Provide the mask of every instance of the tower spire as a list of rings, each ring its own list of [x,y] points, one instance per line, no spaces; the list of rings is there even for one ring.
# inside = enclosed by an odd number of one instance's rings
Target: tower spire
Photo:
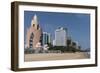
[[[36,25],[38,25],[38,21],[36,13],[33,17],[32,21],[31,22],[31,26]]]

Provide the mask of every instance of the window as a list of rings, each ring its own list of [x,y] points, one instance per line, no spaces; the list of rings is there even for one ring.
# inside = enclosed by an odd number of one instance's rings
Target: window
[[[36,24],[33,24],[33,28],[35,25]]]
[[[37,29],[39,29],[39,25],[37,25]]]
[[[35,34],[31,33],[29,42],[30,48],[33,48],[33,41],[34,35]]]

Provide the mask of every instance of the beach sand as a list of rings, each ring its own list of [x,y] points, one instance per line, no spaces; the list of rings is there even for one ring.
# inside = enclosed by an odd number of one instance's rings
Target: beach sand
[[[78,59],[85,59],[89,58],[89,55],[87,53],[83,52],[76,52],[74,53],[49,53],[35,54],[25,54],[24,59],[24,61],[42,61],[55,60],[65,60]]]

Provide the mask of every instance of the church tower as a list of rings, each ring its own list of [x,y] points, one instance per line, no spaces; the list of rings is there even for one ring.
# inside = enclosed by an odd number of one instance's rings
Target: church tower
[[[26,40],[26,44],[27,48],[36,49],[36,46],[39,42],[40,44],[41,36],[42,32],[38,22],[37,16],[35,15],[34,15],[31,21],[31,26],[27,29]]]

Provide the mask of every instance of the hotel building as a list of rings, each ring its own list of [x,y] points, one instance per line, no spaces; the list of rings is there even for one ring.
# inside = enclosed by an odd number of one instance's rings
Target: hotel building
[[[55,30],[55,36],[54,45],[57,46],[67,46],[67,30],[65,28],[61,27]]]

